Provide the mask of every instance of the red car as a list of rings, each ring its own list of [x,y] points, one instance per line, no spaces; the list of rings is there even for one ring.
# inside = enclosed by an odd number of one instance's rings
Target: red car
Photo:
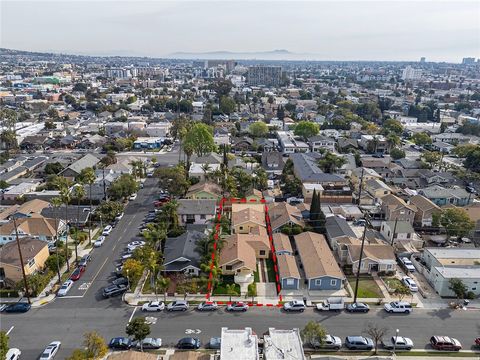
[[[85,268],[81,266],[82,267],[77,267],[71,275],[70,278],[72,281],[76,281],[79,280],[85,270]]]

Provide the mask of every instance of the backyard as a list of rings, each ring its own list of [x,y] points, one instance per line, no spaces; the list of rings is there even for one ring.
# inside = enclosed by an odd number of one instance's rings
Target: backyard
[[[359,279],[358,291],[357,298],[383,298],[382,292],[378,286],[375,282],[372,277],[368,276],[361,276]],[[355,293],[356,277],[351,276],[346,278]]]

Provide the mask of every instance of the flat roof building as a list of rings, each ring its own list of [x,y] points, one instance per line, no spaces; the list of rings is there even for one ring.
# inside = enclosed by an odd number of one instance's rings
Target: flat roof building
[[[259,360],[258,345],[258,338],[256,334],[254,334],[251,328],[239,329],[230,329],[222,327],[221,337],[220,360]]]
[[[282,360],[289,359],[302,360],[306,359],[303,349],[302,341],[300,336],[299,329],[295,328],[290,330],[278,330],[274,328],[269,328],[269,334],[264,336],[264,358],[267,360]]]

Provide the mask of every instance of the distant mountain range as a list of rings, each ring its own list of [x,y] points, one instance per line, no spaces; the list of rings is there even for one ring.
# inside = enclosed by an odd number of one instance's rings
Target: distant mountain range
[[[259,52],[241,52],[223,51],[201,52],[176,52],[168,55],[167,58],[186,59],[224,59],[249,60],[253,59],[264,60],[281,60],[296,59],[300,56],[305,56],[301,54],[296,54],[284,49],[280,49],[278,50],[267,51]]]

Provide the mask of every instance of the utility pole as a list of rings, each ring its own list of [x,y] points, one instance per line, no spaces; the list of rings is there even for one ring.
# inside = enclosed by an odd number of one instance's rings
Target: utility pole
[[[356,283],[354,291],[354,298],[353,302],[356,303],[357,299],[359,281],[360,273],[362,262],[364,246],[366,235],[368,219],[368,214],[369,213],[365,214],[365,219],[364,232],[362,237],[360,253],[359,258],[358,267],[356,277]]]
[[[13,218],[16,240],[19,253],[20,263],[21,266],[24,283],[25,291],[29,305],[31,303],[29,291],[27,279],[25,271],[23,257],[19,240],[18,231],[16,221],[16,217],[14,214]]]

